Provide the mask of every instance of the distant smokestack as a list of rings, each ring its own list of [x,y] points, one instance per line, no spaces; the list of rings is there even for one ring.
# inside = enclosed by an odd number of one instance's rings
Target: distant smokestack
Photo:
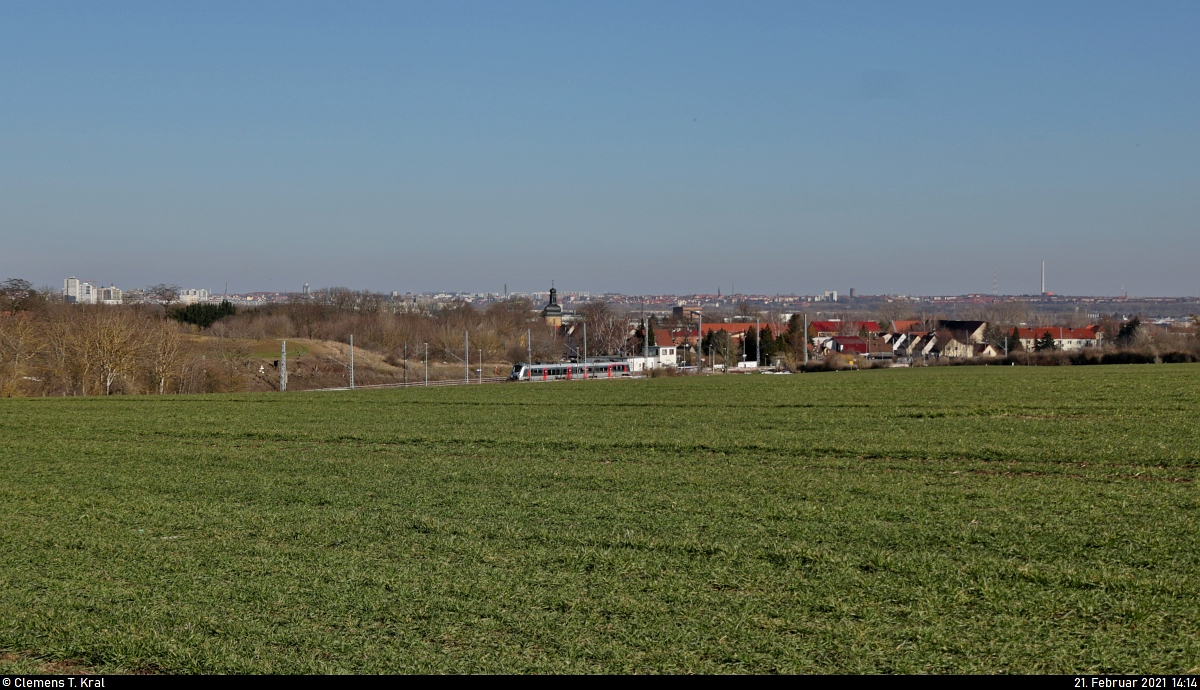
[[[1045,262],[1046,261],[1042,260],[1041,275],[1041,294],[1046,294],[1045,277]]]

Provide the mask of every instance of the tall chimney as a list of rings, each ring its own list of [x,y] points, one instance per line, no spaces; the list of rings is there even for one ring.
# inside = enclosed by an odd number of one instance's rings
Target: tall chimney
[[[1045,279],[1045,262],[1046,261],[1042,260],[1041,281],[1041,294],[1046,294]]]

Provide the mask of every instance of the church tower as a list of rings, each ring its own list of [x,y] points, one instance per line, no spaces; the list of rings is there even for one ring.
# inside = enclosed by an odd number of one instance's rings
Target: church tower
[[[542,311],[542,315],[547,324],[557,328],[562,325],[562,308],[557,302],[557,290],[552,286],[549,295],[549,302]]]

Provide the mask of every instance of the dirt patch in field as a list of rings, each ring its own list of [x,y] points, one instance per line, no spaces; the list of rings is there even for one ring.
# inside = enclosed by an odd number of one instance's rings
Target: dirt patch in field
[[[0,652],[0,674],[9,675],[15,674],[44,675],[103,675],[126,674],[153,674],[158,672],[154,669],[141,669],[133,671],[118,669],[109,669],[101,670],[80,660],[69,659],[54,661],[39,658],[32,654],[26,653]]]
[[[75,660],[48,661],[27,655],[11,653],[0,653],[0,667],[6,672],[19,669],[23,672],[42,674],[80,675],[91,675],[96,673],[95,669],[81,661]]]

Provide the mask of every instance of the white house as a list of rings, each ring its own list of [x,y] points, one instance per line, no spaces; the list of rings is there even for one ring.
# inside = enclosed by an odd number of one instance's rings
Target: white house
[[[1018,335],[1023,348],[1028,351],[1036,348],[1036,342],[1048,332],[1054,341],[1055,349],[1065,351],[1078,351],[1086,348],[1099,347],[1102,343],[1102,334],[1095,325],[1077,329],[1059,326],[1047,326],[1035,328],[1018,328]]]
[[[655,346],[647,348],[649,356],[634,356],[628,358],[631,372],[638,372],[650,369],[676,366],[678,361],[677,347],[673,346]]]

